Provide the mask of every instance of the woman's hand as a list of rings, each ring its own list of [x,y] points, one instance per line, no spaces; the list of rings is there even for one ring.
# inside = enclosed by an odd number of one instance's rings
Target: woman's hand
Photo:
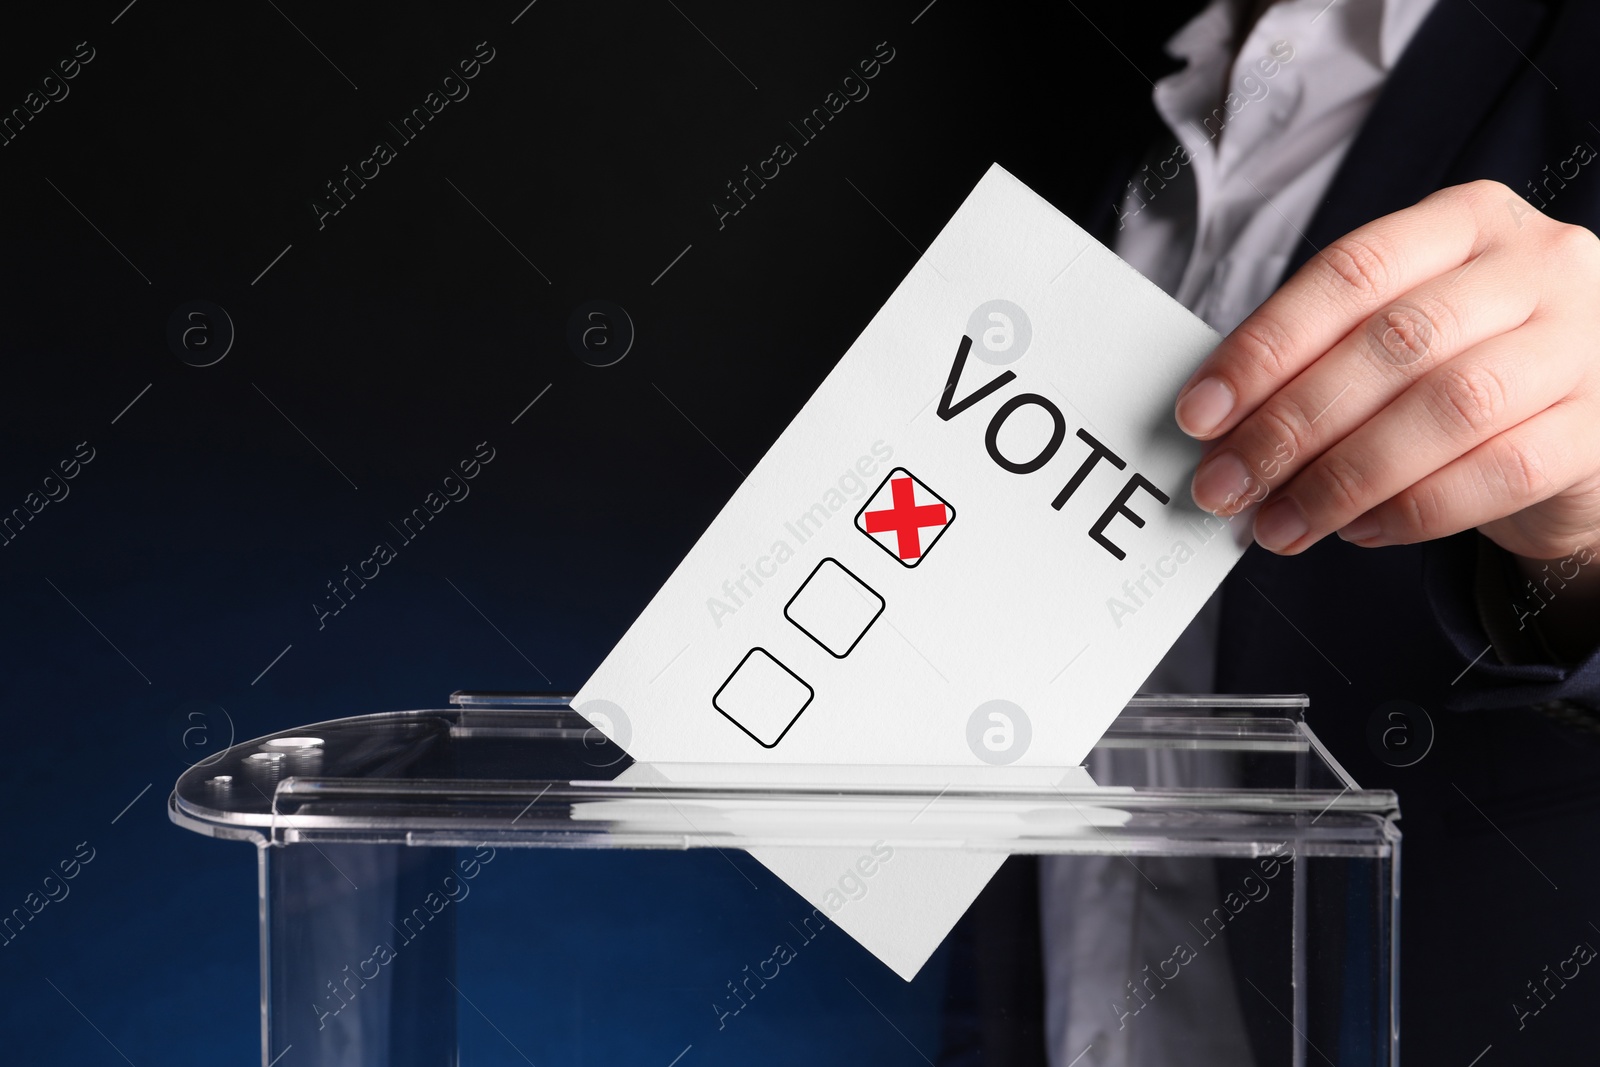
[[[1199,506],[1227,516],[1268,497],[1255,518],[1255,538],[1270,551],[1294,555],[1332,531],[1361,546],[1412,543],[1475,528],[1519,558],[1548,561],[1600,542],[1600,240],[1588,230],[1550,220],[1498,182],[1477,182],[1437,192],[1419,204],[1362,227],[1324,249],[1222,342],[1180,394],[1175,408],[1180,427],[1197,438],[1218,443],[1197,471],[1192,490]]]
[[[1589,565],[1600,552],[1600,239],[1584,228],[1552,221],[1500,183],[1484,181],[1442,190],[1414,206],[1360,228],[1321,251],[1219,345],[1179,395],[1175,416],[1186,433],[1216,444],[1197,471],[1191,491],[1200,507],[1227,516],[1264,500],[1254,520],[1254,538],[1272,552],[1296,555],[1330,532],[1363,547],[1419,542],[1474,528],[1518,558],[1525,575],[1549,574],[1542,561],[1564,560],[1585,570],[1559,614],[1598,613],[1600,568]]]

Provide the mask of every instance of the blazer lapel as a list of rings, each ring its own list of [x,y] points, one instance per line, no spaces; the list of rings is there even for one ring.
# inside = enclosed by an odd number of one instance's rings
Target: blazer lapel
[[[1285,275],[1285,279],[1325,245],[1376,217],[1407,207],[1446,184],[1450,170],[1490,111],[1517,78],[1543,78],[1526,57],[1548,14],[1535,0],[1440,0],[1402,55],[1341,166]]]

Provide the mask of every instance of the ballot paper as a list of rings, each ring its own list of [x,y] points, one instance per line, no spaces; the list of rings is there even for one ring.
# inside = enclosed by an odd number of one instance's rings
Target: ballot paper
[[[1187,489],[1202,448],[1178,430],[1170,413],[1178,389],[1218,340],[1216,333],[996,164],[982,180],[582,689],[573,704],[643,764],[766,764],[981,768],[998,777],[1079,764],[1241,555],[1248,541],[1247,521],[1217,519],[1195,507]],[[878,903],[894,921],[853,921],[850,932],[907,978],[915,972],[1001,860],[997,855],[933,854],[891,869]],[[834,869],[803,849],[761,849],[757,857],[815,903],[822,870]]]
[[[608,822],[614,832],[674,833],[709,841],[728,831],[746,835],[759,824],[776,842],[747,850],[820,910],[822,920],[846,930],[905,980],[913,978],[1008,854],[996,846],[1028,837],[1079,838],[1095,849],[1104,847],[1104,829],[1125,825],[1131,814],[1105,802],[1130,789],[1098,789],[1085,768],[1015,767],[998,776],[992,766],[950,767],[663,764],[635,763],[615,780],[638,788],[638,797],[575,804],[573,819]],[[835,798],[807,813],[804,822],[790,822],[797,813],[793,802],[754,799],[733,793],[696,799],[652,793],[652,787],[762,784],[780,792],[787,786],[823,783],[849,793],[850,800]],[[982,846],[957,852],[927,846],[949,843],[952,825],[982,839]],[[788,840],[844,840],[860,837],[862,844],[795,847]],[[906,790],[892,799],[855,793],[868,785]],[[1097,804],[1062,803],[1062,799],[1088,791],[1100,793]],[[978,801],[962,794],[962,786],[978,786],[989,792]],[[1014,801],[995,793],[1023,791]]]

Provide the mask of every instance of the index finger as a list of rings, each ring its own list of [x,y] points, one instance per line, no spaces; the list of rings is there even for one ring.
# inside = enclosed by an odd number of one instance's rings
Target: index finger
[[[1228,432],[1297,375],[1379,311],[1420,284],[1467,263],[1483,251],[1489,237],[1503,226],[1490,205],[1515,194],[1497,182],[1477,182],[1436,192],[1415,205],[1365,224],[1321,250],[1220,343],[1179,393],[1174,414],[1182,430],[1204,441]],[[1402,336],[1397,343],[1411,344],[1414,339]]]

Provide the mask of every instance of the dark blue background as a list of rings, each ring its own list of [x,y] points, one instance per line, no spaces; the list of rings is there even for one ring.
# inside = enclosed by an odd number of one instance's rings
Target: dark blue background
[[[1061,100],[1149,88],[1132,68],[1062,70],[1051,42],[1093,32],[1069,10],[1066,24],[951,0],[889,3],[580,3],[564,0],[484,4],[278,5],[109,0],[9,11],[0,47],[0,109],[10,110],[82,40],[96,55],[0,154],[4,255],[0,260],[0,515],[17,506],[84,440],[96,456],[0,553],[0,680],[12,755],[0,782],[0,912],[16,907],[82,841],[96,858],[0,955],[0,1025],[7,1062],[114,1062],[185,1064],[252,1061],[257,1043],[254,851],[176,829],[163,808],[177,774],[224,742],[354,713],[442,704],[451,690],[576,688],[851,341],[982,173],[997,158],[1047,195],[1075,172],[1052,129],[1096,122],[1093,107],[1062,113]],[[896,52],[869,88],[722,230],[711,205],[745,164],[753,165],[883,40]],[[496,58],[322,230],[309,202],[485,39]],[[607,369],[585,365],[566,343],[568,315],[591,298],[621,303],[638,330],[630,355]],[[225,307],[238,334],[225,360],[189,367],[167,346],[168,317],[197,298]],[[400,546],[390,529],[483,440],[497,457],[413,544]],[[396,542],[400,556],[320,631],[312,605],[380,540]],[[508,881],[482,889],[462,953],[480,952],[527,904]],[[706,951],[732,962],[771,948],[729,929],[707,931]]]

